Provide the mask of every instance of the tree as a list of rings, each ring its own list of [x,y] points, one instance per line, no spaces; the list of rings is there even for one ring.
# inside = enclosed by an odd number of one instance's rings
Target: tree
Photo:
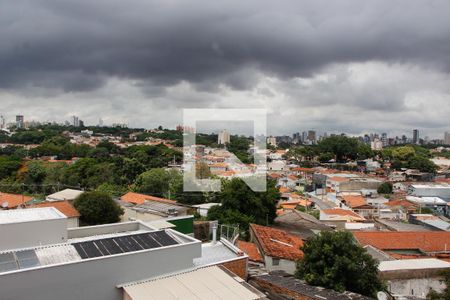
[[[175,192],[175,183],[182,182],[182,177],[181,173],[175,170],[166,170],[162,168],[154,168],[139,175],[136,179],[134,189],[136,192],[162,197],[169,198],[171,193]]]
[[[340,292],[347,290],[369,296],[374,297],[376,293],[385,287],[378,277],[378,264],[363,248],[355,243],[351,233],[342,231],[334,232],[325,231],[318,235],[313,237],[306,241],[302,249],[305,258],[297,263],[296,277],[304,280],[310,284],[327,288],[333,289]]]
[[[356,159],[358,155],[359,146],[360,142],[357,139],[344,136],[333,136],[326,138],[319,142],[318,147],[321,153],[333,153],[336,157],[336,161],[340,162],[349,159]]]
[[[377,192],[380,194],[391,194],[393,191],[393,186],[392,184],[388,182],[384,182],[378,187]]]
[[[74,207],[79,211],[81,216],[80,221],[88,225],[94,225],[111,223],[120,222],[120,217],[123,213],[122,209],[112,198],[109,194],[102,192],[94,191],[92,192],[85,192],[76,198],[74,202]]]
[[[217,196],[222,205],[216,206],[208,212],[208,220],[218,220],[222,224],[239,224],[240,229],[242,230],[241,234],[245,237],[247,235],[249,223],[254,223],[264,225],[272,224],[276,216],[276,207],[275,203],[279,199],[280,195],[274,181],[267,181],[267,192],[254,192],[240,179],[234,178],[231,180],[224,180],[222,184],[222,190]]]

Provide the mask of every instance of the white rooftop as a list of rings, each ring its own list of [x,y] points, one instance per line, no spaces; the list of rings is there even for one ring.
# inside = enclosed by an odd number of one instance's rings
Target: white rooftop
[[[63,219],[68,218],[53,207],[44,207],[42,208],[16,209],[12,210],[0,210],[0,225],[7,224],[29,222],[47,220]]]
[[[438,204],[445,205],[448,203],[442,199],[438,197],[420,197],[410,196],[406,196],[406,200],[411,201],[416,203],[429,204]]]
[[[384,261],[380,262],[378,269],[382,272],[385,271],[409,270],[431,269],[450,268],[450,263],[445,261],[433,258],[427,259],[410,259],[402,260]]]
[[[48,201],[58,201],[73,200],[83,193],[83,191],[79,190],[69,189],[65,189],[63,190],[47,196],[46,199]]]
[[[206,243],[202,244],[202,253],[201,257],[195,258],[193,262],[195,267],[207,266],[212,264],[216,264],[218,261],[222,262],[235,259],[240,256],[245,257],[241,250],[236,247],[230,243],[221,239],[222,240],[215,243]],[[227,243],[228,245],[223,244]]]
[[[442,184],[412,184],[411,186],[414,188],[420,188],[437,189],[450,189],[450,185]]]

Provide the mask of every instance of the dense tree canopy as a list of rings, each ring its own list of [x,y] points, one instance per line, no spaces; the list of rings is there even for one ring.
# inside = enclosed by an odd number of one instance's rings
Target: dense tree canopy
[[[81,216],[80,219],[81,222],[87,225],[94,225],[111,223],[120,222],[120,217],[123,213],[122,208],[116,203],[113,200],[109,194],[102,192],[95,191],[93,192],[86,192],[82,194],[75,199],[74,204],[75,208],[79,211]]]
[[[325,231],[320,234],[309,239],[305,244],[302,249],[304,253],[304,258],[298,262],[296,274],[298,278],[303,279],[310,284],[332,289],[341,292],[346,290],[373,297],[384,287],[378,276],[377,262],[360,246],[356,244],[351,233],[343,231],[333,232]]]
[[[216,198],[222,205],[216,207],[208,212],[208,219],[217,219],[220,223],[229,224],[239,224],[242,230],[248,230],[248,223],[252,222],[263,225],[267,225],[272,224],[276,216],[276,201],[281,197],[275,186],[275,182],[270,180],[267,183],[267,192],[253,192],[241,179],[235,178],[231,180],[224,180],[222,184],[222,190],[217,194]]]

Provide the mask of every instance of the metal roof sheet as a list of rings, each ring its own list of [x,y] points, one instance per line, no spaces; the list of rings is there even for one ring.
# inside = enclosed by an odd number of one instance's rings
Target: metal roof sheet
[[[199,300],[220,299],[243,300],[260,299],[259,295],[255,294],[224,271],[216,266],[212,266],[174,275],[169,277],[157,279],[146,282],[125,286],[124,289],[131,299],[136,300],[147,299],[145,300],[160,299],[195,299]]]

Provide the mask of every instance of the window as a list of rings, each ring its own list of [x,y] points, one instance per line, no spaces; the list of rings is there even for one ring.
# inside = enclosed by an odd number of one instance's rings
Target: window
[[[280,262],[280,259],[276,258],[272,258],[272,265],[274,266],[278,266]]]

